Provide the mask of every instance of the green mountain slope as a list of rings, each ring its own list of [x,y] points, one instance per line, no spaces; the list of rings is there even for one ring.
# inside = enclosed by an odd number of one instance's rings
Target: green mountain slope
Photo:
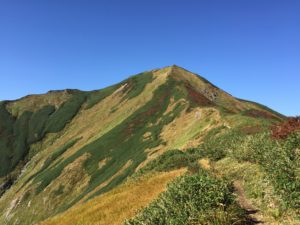
[[[85,92],[77,90],[54,91],[43,95],[28,96],[19,100],[0,103],[0,195],[0,224],[34,224],[64,211],[75,205],[81,204],[97,196],[110,192],[150,161],[168,150],[177,149],[183,150],[199,146],[207,135],[217,129],[242,127],[251,132],[262,127],[284,120],[283,116],[255,103],[237,99],[197,75],[176,66],[141,73],[113,86],[97,91]]]

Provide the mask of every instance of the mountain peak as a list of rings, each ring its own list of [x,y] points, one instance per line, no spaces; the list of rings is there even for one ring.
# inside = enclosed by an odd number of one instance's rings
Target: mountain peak
[[[150,161],[168,150],[177,149],[185,150],[199,146],[202,142],[204,137],[216,129],[235,128],[244,122],[248,127],[249,121],[257,127],[260,122],[269,123],[282,118],[273,112],[259,105],[234,98],[196,74],[176,65],[172,65],[164,68],[148,71],[131,77],[115,85],[97,91],[81,91],[73,90],[53,91],[43,95],[36,95],[15,101],[0,104],[0,224],[15,225],[17,220],[21,224],[29,224],[37,223],[56,214],[56,209],[66,209],[113,190]],[[7,205],[14,206],[7,209]]]
[[[180,70],[188,72],[188,70],[186,70],[186,69],[175,64],[169,66],[167,66],[160,69],[158,70],[164,70],[175,71]]]
[[[184,68],[179,66],[175,64],[172,65],[167,67],[169,67],[174,69],[178,68],[176,69],[184,69]]]

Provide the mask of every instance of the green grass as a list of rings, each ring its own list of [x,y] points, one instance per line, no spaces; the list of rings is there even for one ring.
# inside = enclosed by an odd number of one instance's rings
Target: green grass
[[[247,162],[239,162],[238,160],[231,157],[227,157],[221,160],[220,160],[214,164],[214,170],[218,175],[223,177],[228,180],[233,181],[239,181],[245,191],[245,195],[249,201],[251,201],[253,208],[259,209],[259,213],[263,215],[263,220],[267,225],[269,221],[270,222],[277,221],[278,223],[286,221],[286,218],[283,212],[287,212],[287,211],[282,209],[283,201],[275,192],[274,188],[267,174],[264,170],[260,165]],[[293,212],[290,208],[288,214],[293,217]]]
[[[262,129],[261,132],[253,134],[246,134],[241,126],[235,129],[231,129],[221,126],[210,131],[199,148],[190,149],[184,152],[177,150],[168,151],[148,164],[134,175],[138,177],[146,173],[158,171],[165,171],[186,166],[190,167],[200,158],[207,157],[216,162],[216,168],[211,172],[221,174],[229,181],[241,180],[245,182],[245,189],[248,196],[255,200],[256,204],[263,211],[261,212],[269,221],[283,221],[288,217],[293,220],[297,220],[295,214],[299,214],[300,198],[300,155],[298,149],[300,149],[300,133],[294,133],[287,139],[283,141],[277,141],[270,138],[270,133]],[[251,223],[243,211],[236,203],[223,204],[226,208],[211,207],[207,206],[202,202],[196,200],[198,193],[187,200],[182,200],[181,195],[192,188],[194,184],[192,182],[186,185],[178,184],[177,189],[173,189],[172,199],[169,199],[169,194],[170,188],[134,218],[126,222],[127,225],[146,224],[242,224]],[[213,198],[209,196],[209,191],[205,191],[206,195],[201,197],[201,200],[209,198],[209,202],[214,202]],[[217,197],[218,191],[216,188],[213,192]],[[276,206],[276,208],[270,208],[270,204]],[[203,213],[201,213],[201,209],[195,207],[203,207]],[[203,184],[208,181],[202,181]],[[202,189],[198,187],[196,190]]]
[[[43,166],[40,171],[44,171],[46,169],[58,158],[65,152],[70,148],[75,145],[78,140],[80,140],[80,138],[78,138],[73,140],[72,140],[68,142],[54,151],[45,161],[43,165]]]
[[[185,152],[178,150],[169,150],[164,153],[148,163],[142,168],[134,174],[133,175],[134,178],[137,178],[145,174],[149,173],[158,172],[169,171],[185,167],[190,168],[194,167],[195,164],[197,164],[197,160],[199,159],[198,155],[193,154],[190,152]]]
[[[129,85],[129,91],[126,96],[125,98],[127,99],[131,99],[139,95],[144,89],[147,84],[153,81],[153,76],[152,72],[144,72],[131,77],[123,82],[122,83]]]
[[[96,104],[101,101],[105,98],[112,94],[115,90],[120,87],[120,84],[116,84],[116,85],[111,86],[103,89],[91,92],[89,94],[87,98],[86,103],[85,109],[89,109],[93,107]]]
[[[83,92],[78,92],[80,93],[74,93],[72,97],[69,99],[52,114],[47,121],[44,131],[44,133],[53,133],[58,132],[64,128],[68,122],[70,122],[72,119],[77,113],[86,99],[87,95],[87,94]]]
[[[44,107],[32,115],[30,119],[29,118],[28,135],[27,141],[29,145],[36,142],[42,139],[44,135],[44,130],[46,123],[49,118],[51,114],[55,112],[55,107],[51,105],[49,105]]]
[[[36,188],[36,192],[37,194],[44,190],[45,187],[48,186],[53,179],[52,178],[47,172],[43,172],[48,168],[49,168],[52,163],[57,159],[66,151],[74,145],[80,138],[78,138],[73,140],[72,140],[67,143],[61,147],[55,150],[45,161],[42,167],[37,174],[35,174],[28,179],[24,184],[28,183],[30,180],[34,178],[34,182],[39,183],[40,181],[40,185]],[[56,175],[55,173],[54,177]]]
[[[185,175],[178,178],[167,186],[167,191],[163,193],[147,207],[144,209],[133,218],[125,222],[126,225],[150,225],[154,224],[161,225],[173,225],[212,224],[216,225],[243,224],[250,224],[244,211],[236,204],[231,185],[220,179],[215,177],[207,172],[202,170],[197,173],[192,175]]]
[[[266,173],[276,192],[284,201],[283,207],[287,209],[292,208],[296,209],[300,207],[300,178],[297,172],[300,167],[300,158],[298,149],[300,148],[300,134],[294,133],[287,140],[281,141],[277,141],[272,139],[269,132],[263,132],[248,135],[239,131],[239,129],[235,130],[234,129],[218,134],[220,135],[209,136],[197,151],[199,155],[208,157],[215,161],[219,160],[226,157],[231,157],[238,160],[240,162],[247,162],[261,166]]]
[[[101,101],[105,98],[109,96],[119,88],[123,85],[126,85],[122,91],[123,92],[127,92],[127,93],[123,100],[126,98],[127,99],[131,99],[137,96],[144,90],[145,86],[153,80],[153,76],[151,72],[144,72],[146,73],[141,73],[133,76],[122,82],[112,86],[110,86],[106,88],[88,93],[88,97],[87,97],[85,109],[89,109],[93,107],[93,106]]]

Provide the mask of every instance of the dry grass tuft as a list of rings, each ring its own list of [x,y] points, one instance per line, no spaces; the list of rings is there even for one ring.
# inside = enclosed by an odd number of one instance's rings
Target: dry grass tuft
[[[62,214],[41,223],[39,225],[113,225],[122,224],[127,219],[132,217],[142,208],[146,206],[162,192],[166,190],[166,184],[176,177],[182,175],[185,171],[185,169],[175,170],[175,171],[159,173],[148,177],[144,177],[139,180],[133,180],[129,181],[115,189],[86,203],[74,207]]]
[[[198,161],[201,167],[206,170],[210,170],[211,169],[210,160],[206,158],[202,158],[204,159],[201,159]]]

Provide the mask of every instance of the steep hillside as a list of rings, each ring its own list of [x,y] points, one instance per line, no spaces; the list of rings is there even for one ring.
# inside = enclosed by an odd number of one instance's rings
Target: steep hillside
[[[77,90],[54,91],[43,95],[35,95],[9,102],[5,101],[0,103],[0,183],[0,195],[0,224],[34,224],[47,218],[63,212],[73,206],[77,206],[104,193],[109,193],[149,162],[168,150],[177,149],[185,150],[189,148],[198,147],[208,135],[217,129],[224,128],[228,129],[240,127],[246,133],[253,133],[271,124],[284,120],[284,117],[258,104],[238,99],[228,94],[199,76],[176,66],[141,73],[113,86],[97,91],[85,92]]]

